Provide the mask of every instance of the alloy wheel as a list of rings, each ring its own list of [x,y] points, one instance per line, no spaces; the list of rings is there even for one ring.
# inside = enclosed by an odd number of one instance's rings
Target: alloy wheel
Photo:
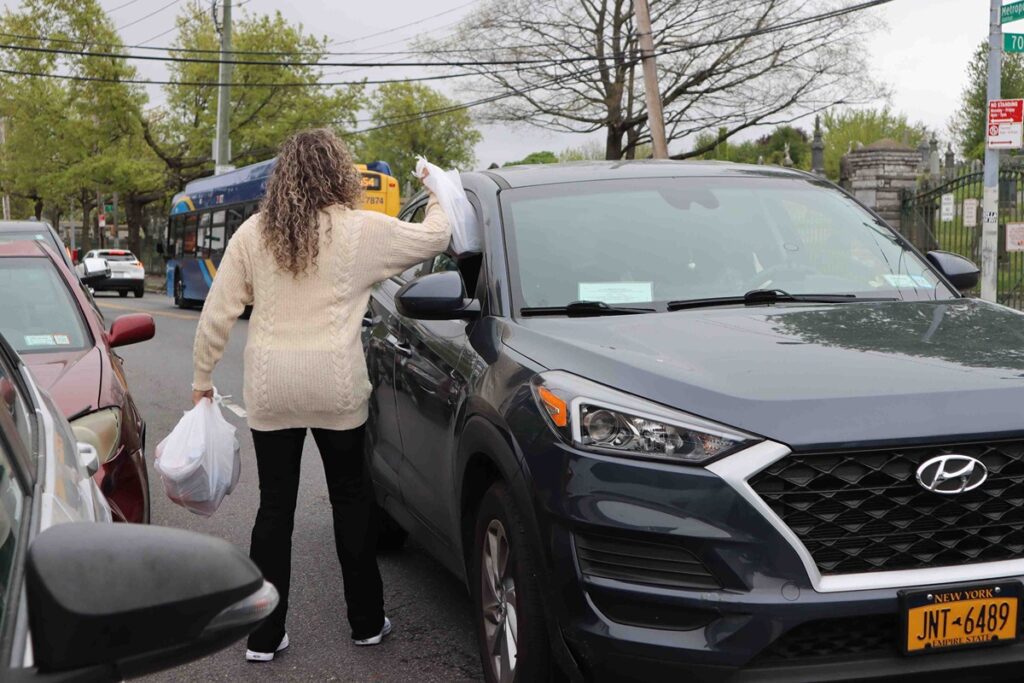
[[[518,646],[518,609],[515,579],[512,574],[511,550],[505,528],[499,520],[492,518],[486,530],[482,549],[481,568],[481,605],[488,658],[494,680],[500,683],[512,683],[515,678]]]

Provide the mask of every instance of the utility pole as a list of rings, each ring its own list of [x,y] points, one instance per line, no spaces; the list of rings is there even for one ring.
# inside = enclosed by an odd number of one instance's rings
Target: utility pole
[[[221,44],[220,51],[219,79],[220,83],[218,97],[216,137],[214,143],[215,174],[218,175],[234,169],[230,164],[231,151],[230,140],[230,115],[231,111],[230,96],[230,81],[232,77],[232,65],[226,61],[231,58],[231,31],[232,27],[231,10],[231,0],[223,0],[223,15],[220,27]]]
[[[5,190],[2,197],[2,216],[5,221],[10,220],[10,198]],[[0,117],[0,145],[5,146],[6,144],[6,117]]]
[[[639,43],[642,57],[648,118],[648,124],[652,135],[653,155],[654,159],[667,159],[668,155],[662,104],[657,75],[651,23],[648,4],[647,0],[634,0],[634,12],[636,16]]]
[[[1000,150],[986,146],[984,168],[983,215],[981,247],[981,267],[982,271],[981,298],[993,302],[997,300],[998,248],[999,169]],[[1001,99],[1001,71],[1002,49],[1001,20],[1002,0],[991,0],[987,90],[988,101]]]

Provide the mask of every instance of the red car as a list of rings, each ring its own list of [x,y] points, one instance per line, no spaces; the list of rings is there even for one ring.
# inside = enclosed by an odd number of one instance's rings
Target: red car
[[[133,401],[122,368],[123,361],[112,349],[152,338],[156,330],[152,316],[143,313],[118,317],[107,331],[103,318],[83,283],[67,265],[51,249],[35,241],[0,244],[0,332],[28,365],[40,387],[48,391],[71,424],[77,439],[95,446],[101,465],[94,477],[111,506],[114,520],[148,523],[150,508],[147,467],[144,454],[146,426]]]

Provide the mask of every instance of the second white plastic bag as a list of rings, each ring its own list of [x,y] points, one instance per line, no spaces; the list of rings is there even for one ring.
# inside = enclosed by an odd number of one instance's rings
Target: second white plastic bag
[[[430,171],[423,181],[427,188],[434,194],[449,220],[452,231],[452,246],[455,253],[460,254],[479,252],[482,248],[478,223],[476,214],[466,195],[461,182],[461,178],[457,170],[445,171],[418,155],[415,174],[422,179],[424,170]]]
[[[166,493],[173,502],[199,515],[208,516],[213,514],[226,496],[234,489],[240,474],[240,450],[234,427],[223,416],[220,409],[220,397],[213,400],[202,400],[186,413],[167,437],[157,445],[155,467],[162,479]]]

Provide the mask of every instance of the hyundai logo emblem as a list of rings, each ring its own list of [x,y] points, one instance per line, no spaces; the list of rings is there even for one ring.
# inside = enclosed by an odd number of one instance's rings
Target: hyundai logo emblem
[[[978,488],[986,480],[988,473],[986,466],[979,460],[973,457],[956,454],[949,454],[935,457],[927,460],[919,466],[916,472],[916,478],[919,484],[928,491],[940,494],[957,494]]]

